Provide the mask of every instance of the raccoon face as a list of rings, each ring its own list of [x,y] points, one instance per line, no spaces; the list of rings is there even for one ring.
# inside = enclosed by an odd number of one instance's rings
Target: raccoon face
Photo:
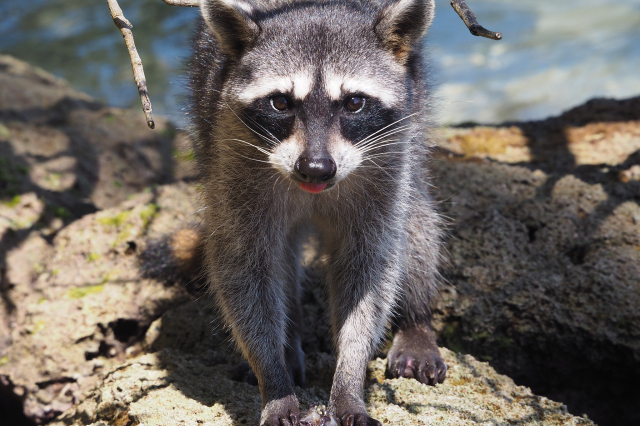
[[[411,116],[416,111],[411,68],[419,55],[415,50],[429,25],[433,14],[432,0],[401,0],[379,9],[369,4],[355,2],[330,2],[318,4],[288,2],[263,10],[246,0],[205,0],[202,7],[203,14],[220,47],[234,61],[221,94],[225,103],[233,106],[250,132],[249,136],[271,166],[309,192],[318,194],[350,176],[360,167],[365,175],[373,168],[391,167],[402,161],[407,150],[406,143]]]

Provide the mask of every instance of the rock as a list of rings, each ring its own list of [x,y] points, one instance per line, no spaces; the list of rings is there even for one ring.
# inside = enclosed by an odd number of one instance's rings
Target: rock
[[[229,379],[239,359],[223,333],[213,334],[211,325],[218,322],[207,301],[202,300],[169,310],[147,331],[147,345],[158,351],[129,360],[106,376],[86,399],[54,421],[53,425],[119,424],[138,425],[196,424],[213,425],[258,424],[261,401],[257,387]],[[528,388],[515,385],[511,379],[498,374],[486,363],[479,362],[469,355],[462,355],[443,349],[443,354],[450,368],[449,377],[443,385],[429,387],[411,379],[385,379],[385,361],[379,358],[370,363],[366,393],[368,408],[371,414],[386,424],[409,425],[436,422],[443,425],[469,425],[482,423],[505,424],[590,425],[591,421],[568,414],[565,405],[532,394]],[[331,382],[296,390],[303,409],[313,404],[327,403]],[[311,377],[322,373],[314,370],[319,364],[308,363]]]
[[[166,119],[158,118],[155,132],[139,124],[145,123],[143,113],[106,107],[85,94],[75,91],[65,82],[48,73],[9,56],[0,55],[0,179],[0,199],[6,202],[27,192],[34,192],[48,207],[42,219],[49,222],[53,216],[65,220],[77,218],[86,213],[117,205],[129,196],[154,185],[168,183],[193,175],[188,159],[194,155],[184,143],[184,134],[176,132]]]
[[[538,393],[563,401],[574,414],[587,412],[600,424],[640,424],[640,415],[636,407],[640,394],[636,384],[640,379],[640,182],[634,177],[640,161],[640,97],[622,101],[593,100],[558,117],[536,122],[509,124],[505,126],[447,130],[440,159],[432,162],[442,211],[451,221],[448,248],[450,264],[446,271],[448,282],[436,315],[441,343],[449,348],[474,354]]]
[[[9,270],[8,279],[15,284],[10,296],[16,301],[14,325],[11,329],[8,346],[4,349],[0,373],[8,376],[14,385],[26,388],[25,411],[29,417],[43,422],[67,410],[98,383],[103,374],[117,367],[130,355],[140,351],[138,343],[151,323],[170,307],[192,299],[184,287],[146,277],[137,255],[145,250],[148,241],[159,240],[173,229],[176,224],[188,225],[193,219],[194,208],[185,209],[195,196],[194,187],[181,183],[173,186],[162,186],[149,193],[139,195],[115,208],[84,216],[58,232],[50,246],[40,237],[33,235],[16,251],[8,255]],[[25,277],[18,276],[20,269],[13,269],[24,259],[12,259],[16,252],[28,257],[25,251],[43,245],[48,255],[39,259],[40,265],[36,274]]]
[[[163,204],[172,196],[156,186],[191,176],[188,147],[182,150],[180,135],[162,118],[158,122],[160,132],[152,132],[138,125],[137,115],[127,111],[106,107],[51,74],[8,56],[0,55],[0,227],[0,290],[3,319],[0,323],[0,370],[7,375],[3,389],[18,389],[28,417],[41,423],[66,410],[95,384],[102,369],[123,358],[129,337],[144,333],[146,326],[170,305],[184,299],[187,293],[182,287],[167,288],[164,283],[140,280],[141,273],[135,256],[126,256],[130,241],[142,251],[146,238],[155,232],[158,237],[167,233],[167,227],[159,234],[154,230],[169,215],[174,223],[186,211],[172,211]],[[138,197],[115,212],[105,210],[87,221],[83,219],[87,214],[118,205],[132,196]],[[184,196],[193,192],[193,188],[176,189]],[[190,197],[180,201],[189,204]]]
[[[22,405],[31,422],[59,424],[258,424],[260,400],[256,387],[230,380],[240,359],[197,281],[185,285],[178,272],[191,268],[189,246],[198,190],[191,167],[192,155],[183,136],[158,117],[159,133],[147,130],[141,113],[105,107],[54,77],[10,57],[0,56],[0,103],[0,292],[4,309],[0,329],[0,409]],[[639,373],[640,180],[636,178],[640,147],[639,98],[622,101],[598,100],[546,121],[442,130],[442,145],[432,162],[442,211],[449,219],[447,281],[434,315],[441,343],[458,352],[468,352],[492,365],[443,349],[451,373],[445,384],[430,388],[410,379],[386,380],[382,358],[370,362],[366,396],[372,415],[389,424],[594,424],[590,420],[570,414],[588,413],[602,424],[634,423]],[[309,387],[297,391],[303,406],[327,403],[334,365],[321,280],[310,267],[305,281],[303,338]],[[495,371],[493,367],[547,397],[538,396]],[[180,259],[167,257],[170,245],[175,246]],[[312,265],[312,243],[305,260]]]

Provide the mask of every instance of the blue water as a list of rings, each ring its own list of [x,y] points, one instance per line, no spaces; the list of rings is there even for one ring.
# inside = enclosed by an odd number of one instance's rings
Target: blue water
[[[493,41],[469,36],[457,26],[459,18],[450,9],[448,0],[437,0],[437,14],[430,34],[432,57],[440,87],[438,91],[443,121],[451,123],[469,120],[485,122],[542,118],[560,112],[594,97],[609,97],[624,98],[640,94],[640,0],[468,0],[481,23],[490,30],[503,32],[503,41]]]
[[[622,98],[640,94],[640,0],[467,0],[481,23],[490,30],[503,32],[503,41],[494,41],[471,36],[447,0],[437,0],[436,18],[429,33],[429,50],[433,72],[431,77],[436,80],[439,117],[444,124],[473,121],[485,123],[540,118],[561,112],[590,98],[603,96]],[[112,105],[139,109],[137,91],[133,83],[129,59],[121,35],[111,20],[105,0],[0,0],[0,52],[14,55],[68,80],[76,87]],[[167,115],[179,123],[183,122],[183,65],[197,9],[171,7],[158,0],[120,0],[125,15],[134,25],[134,37],[143,62],[155,113]]]

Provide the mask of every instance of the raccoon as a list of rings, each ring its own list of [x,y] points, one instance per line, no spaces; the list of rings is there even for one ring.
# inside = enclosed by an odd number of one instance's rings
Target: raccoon
[[[202,181],[206,235],[204,261],[210,287],[226,323],[257,378],[262,399],[261,425],[300,425],[300,412],[293,385],[304,386],[304,359],[298,327],[301,316],[299,280],[301,246],[311,232],[321,239],[337,364],[327,411],[343,426],[381,424],[368,415],[363,399],[366,365],[392,323],[395,335],[388,357],[388,373],[393,377],[411,377],[429,385],[444,382],[447,370],[430,325],[430,304],[436,294],[442,237],[441,224],[429,191],[426,165],[430,149],[429,87],[421,42],[434,16],[434,0],[361,1],[357,0],[201,0],[203,22],[199,28],[190,65],[190,116]]]

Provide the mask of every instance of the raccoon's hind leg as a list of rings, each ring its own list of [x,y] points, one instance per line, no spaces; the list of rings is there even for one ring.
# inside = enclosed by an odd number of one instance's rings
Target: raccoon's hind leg
[[[399,300],[399,316],[396,320],[396,328],[392,347],[388,355],[388,372],[393,378],[402,377],[413,378],[425,384],[433,385],[445,381],[447,366],[440,354],[431,325],[431,302],[437,294],[438,268],[442,238],[438,216],[427,197],[419,194],[418,201],[412,208],[411,219],[408,224],[407,237],[406,267],[401,280],[402,284]]]

